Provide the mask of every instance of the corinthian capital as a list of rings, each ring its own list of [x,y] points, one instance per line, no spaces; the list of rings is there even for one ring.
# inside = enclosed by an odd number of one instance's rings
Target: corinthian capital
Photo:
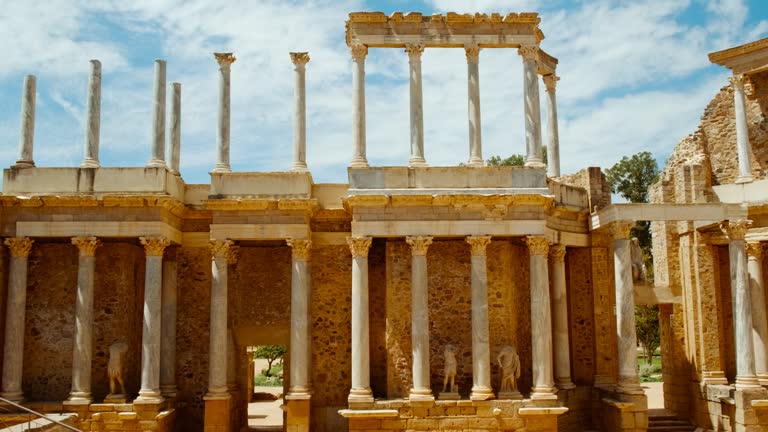
[[[409,44],[405,46],[405,51],[408,55],[410,61],[416,61],[420,60],[421,56],[423,53],[425,48],[423,44]]]
[[[467,60],[468,63],[479,63],[479,53],[481,49],[478,45],[474,44],[472,45],[466,45],[464,47]]]
[[[309,62],[310,58],[308,52],[292,52],[288,54],[290,54],[291,61],[298,67],[303,67]]]
[[[358,257],[367,258],[369,249],[371,245],[372,241],[372,237],[347,237],[347,242],[350,248],[353,257]]]
[[[79,256],[95,256],[95,250],[101,245],[101,241],[96,237],[73,237],[71,240],[72,244],[76,246],[79,250]]]
[[[286,242],[292,249],[292,255],[293,259],[308,260],[310,257],[312,244],[311,240],[287,239]]]
[[[472,256],[485,256],[488,244],[490,244],[491,240],[491,236],[468,236],[465,240],[470,246]]]
[[[27,237],[13,237],[5,239],[4,243],[9,249],[12,257],[27,257],[29,254],[34,240]]]
[[[749,228],[752,224],[752,220],[728,220],[720,223],[720,227],[724,234],[726,234],[730,240],[743,240]]]
[[[428,236],[406,236],[406,241],[411,247],[412,255],[417,256],[422,256],[426,255],[429,245],[431,245],[434,237]]]
[[[747,242],[746,248],[748,257],[753,258],[759,261],[762,259],[763,251],[763,246],[761,242],[755,241],[756,242],[749,241],[751,242]]]
[[[531,256],[547,256],[549,249],[549,245],[547,239],[543,236],[526,236],[526,242]]]
[[[555,244],[550,247],[550,252],[549,252],[553,262],[558,263],[563,263],[566,253],[566,246],[559,244]]]
[[[234,57],[233,53],[229,52],[230,53],[214,53],[215,58],[221,67],[222,66],[228,66],[235,62],[236,61],[236,57]]]
[[[746,82],[746,78],[745,75],[741,74],[737,74],[728,78],[729,83],[733,86],[736,87],[743,89]]]
[[[613,236],[614,240],[627,240],[630,238],[631,230],[635,225],[633,221],[618,221],[610,224],[610,230]]]
[[[545,85],[548,92],[555,92],[556,88],[556,84],[560,79],[560,77],[559,77],[554,74],[549,74],[551,75],[547,75],[543,76],[543,81]]]
[[[164,237],[139,237],[140,243],[145,247],[145,251],[147,256],[162,256],[166,247],[170,244],[170,240]]]
[[[227,263],[230,265],[235,265],[239,259],[240,255],[240,246],[232,245],[231,245],[227,254]]]
[[[368,46],[361,44],[355,44],[350,46],[351,55],[353,60],[356,62],[364,61],[368,53]]]
[[[224,258],[229,259],[230,248],[235,244],[232,240],[210,240],[209,245],[213,258]]]
[[[537,45],[521,45],[518,50],[518,54],[523,57],[524,61],[537,60],[538,56],[539,48]]]

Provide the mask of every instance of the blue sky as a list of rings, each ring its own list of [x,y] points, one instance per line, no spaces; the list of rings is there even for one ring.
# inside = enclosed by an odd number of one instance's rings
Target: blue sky
[[[662,164],[678,140],[694,131],[707,103],[727,81],[728,70],[708,63],[707,53],[768,36],[768,2],[761,0],[536,1],[532,0],[328,1],[234,1],[230,2],[153,0],[119,1],[58,0],[46,2],[9,1],[0,10],[0,44],[3,54],[0,82],[0,165],[11,166],[18,156],[19,114],[23,76],[34,73],[38,80],[34,160],[38,166],[78,166],[83,154],[85,98],[89,59],[100,59],[103,68],[100,160],[103,166],[144,166],[149,159],[153,60],[159,57],[168,61],[168,82],[182,82],[182,177],[189,183],[207,183],[215,162],[217,69],[213,51],[233,51],[238,59],[232,68],[232,164],[235,171],[281,171],[291,165],[293,69],[288,51],[310,51],[311,60],[307,67],[307,160],[316,182],[346,182],[346,168],[352,153],[351,61],[344,40],[344,21],[348,12],[362,10],[440,12],[500,12],[539,11],[545,36],[542,48],[559,59],[558,109],[563,173],[570,173],[587,166],[609,167],[624,155],[650,150]],[[423,56],[425,137],[425,156],[430,165],[455,165],[468,159],[466,63],[463,50],[428,49]],[[405,165],[409,155],[407,57],[401,50],[371,49],[367,61],[367,91],[368,161],[373,165]],[[484,50],[479,58],[484,157],[524,152],[522,66],[515,50]]]

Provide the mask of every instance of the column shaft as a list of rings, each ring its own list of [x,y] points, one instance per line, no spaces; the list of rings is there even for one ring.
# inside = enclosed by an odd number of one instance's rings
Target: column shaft
[[[547,175],[550,177],[560,177],[560,171],[559,138],[556,102],[556,83],[560,78],[552,74],[544,77],[543,79],[546,86],[547,104],[546,110],[547,116],[547,130],[548,134],[547,139]]]
[[[174,174],[180,174],[180,159],[181,127],[181,83],[171,83],[172,94],[171,97],[170,126],[169,140],[170,142],[170,171]]]
[[[616,308],[618,351],[618,369],[619,373],[618,384],[619,391],[630,394],[643,393],[639,385],[639,378],[637,370],[637,340],[635,323],[634,292],[630,244],[630,232],[635,223],[629,221],[615,222],[611,228],[614,236],[614,270],[616,297]]]
[[[16,402],[23,401],[22,382],[26,300],[27,272],[28,257],[34,240],[24,237],[6,238],[5,243],[9,248],[11,255],[9,266],[9,272],[4,349],[4,356],[2,378],[2,390],[0,397]]]
[[[734,102],[736,126],[737,156],[738,155],[739,176],[736,180],[736,183],[752,182],[753,178],[751,170],[751,148],[749,139],[744,92],[744,82],[745,78],[742,74],[731,78],[730,80],[733,86],[734,92]]]
[[[231,172],[230,159],[230,108],[231,104],[230,97],[230,70],[231,64],[237,59],[230,53],[214,53],[215,56],[220,66],[218,120],[217,149],[217,162],[213,172]]]
[[[556,245],[551,248],[550,253],[552,260],[552,290],[553,312],[553,328],[555,383],[559,389],[569,389],[575,387],[571,381],[570,360],[570,352],[567,297],[566,288],[566,279],[565,260],[566,248],[562,245]]]
[[[354,45],[351,47],[352,59],[354,64],[353,69],[353,142],[354,146],[353,153],[353,157],[349,167],[367,167],[368,163],[366,157],[366,126],[365,103],[365,59],[368,52],[368,47],[364,45]]]
[[[352,254],[352,334],[351,365],[352,369],[351,378],[352,386],[348,400],[350,407],[359,406],[366,406],[373,403],[373,398],[370,385],[369,322],[368,277],[368,252],[372,239],[368,237],[346,238]]]
[[[757,375],[762,386],[768,384],[768,319],[766,315],[765,288],[763,276],[762,261],[763,250],[761,242],[750,242],[747,244],[749,287],[750,285],[753,325],[752,333],[755,356],[755,367]]]
[[[523,57],[524,95],[524,104],[526,147],[526,159],[525,166],[537,167],[538,168],[544,167],[541,146],[541,135],[540,106],[538,84],[538,70],[537,66],[538,46],[533,45],[529,46],[521,46],[518,53]]]
[[[533,385],[531,399],[556,399],[555,393],[552,362],[552,344],[551,311],[549,291],[549,281],[547,259],[549,246],[546,238],[542,236],[528,236],[526,242],[529,250],[530,260],[531,321],[531,325],[533,364]]]
[[[85,134],[84,159],[80,166],[82,168],[96,168],[100,167],[99,160],[100,126],[101,75],[101,63],[97,60],[91,60],[86,103],[87,109],[85,125]]]
[[[155,60],[154,67],[153,106],[153,114],[151,139],[151,158],[147,164],[147,167],[166,167],[165,156],[165,134],[166,98],[166,61],[162,60]]]
[[[490,343],[488,309],[487,265],[486,248],[491,240],[491,236],[470,236],[465,239],[470,244],[471,250],[471,308],[473,379],[473,386],[471,390],[470,399],[475,400],[486,400],[494,397],[491,385],[490,352]]]
[[[35,165],[33,159],[34,130],[35,122],[36,81],[35,75],[27,75],[24,80],[22,99],[21,116],[21,126],[19,146],[19,158],[16,163],[15,167],[32,167]]]
[[[213,257],[212,262],[212,279],[210,325],[209,374],[209,385],[206,399],[229,398],[227,382],[227,301],[228,255],[233,244],[232,240],[211,240],[210,245]]]
[[[310,58],[307,52],[294,52],[290,54],[292,62],[295,66],[294,106],[294,133],[293,164],[290,171],[304,172],[307,171],[306,156],[306,97],[305,68]]]
[[[421,59],[424,49],[423,45],[413,44],[415,45],[407,45],[405,49],[409,57],[410,108],[410,121],[411,155],[409,161],[409,167],[427,166],[424,156],[423,106],[421,66]]]
[[[476,45],[472,46],[465,46],[465,50],[468,67],[468,106],[469,128],[470,154],[468,166],[484,166],[484,162],[482,154],[481,125],[480,95],[479,82],[479,56],[480,48]]]
[[[163,252],[165,248],[170,243],[168,239],[161,237],[140,237],[141,243],[145,246],[146,258],[143,315],[142,350],[141,386],[137,400],[151,402],[157,402],[162,400],[160,388],[160,357],[161,323],[162,267]]]
[[[287,397],[295,399],[308,398],[310,393],[311,354],[310,345],[311,338],[310,309],[311,285],[309,267],[309,261],[311,254],[311,240],[302,240],[290,239],[286,241],[292,249],[291,302],[290,371],[289,393]]]
[[[162,311],[160,361],[160,387],[164,397],[175,397],[177,390],[175,379],[176,347],[177,311],[178,296],[177,291],[177,262],[176,257],[177,249],[168,249],[163,260],[161,305]]]
[[[428,285],[427,262],[427,250],[432,241],[432,237],[419,236],[417,237],[406,237],[406,242],[411,246],[412,256],[411,289],[412,303],[411,302],[412,326],[413,387],[410,391],[409,399],[423,401],[434,400],[430,384],[430,361],[429,328]]]

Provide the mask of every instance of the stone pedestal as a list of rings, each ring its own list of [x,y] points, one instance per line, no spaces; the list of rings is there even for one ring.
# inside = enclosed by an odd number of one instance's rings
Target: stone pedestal
[[[348,399],[349,408],[368,408],[372,405],[374,400],[370,385],[369,323],[368,276],[368,252],[372,241],[371,237],[348,237],[347,241],[352,254],[352,308],[351,312],[352,316],[351,383],[352,387]]]
[[[230,417],[231,405],[233,402],[232,398],[227,394],[220,396],[206,396],[203,398],[205,403],[204,424],[203,432],[232,432],[231,421]]]
[[[284,409],[286,413],[286,426],[288,431],[303,432],[310,432],[311,406],[309,397],[301,397],[301,398],[286,396]]]
[[[439,392],[438,397],[439,400],[459,400],[461,399],[460,394],[456,391],[453,391],[449,392]]]

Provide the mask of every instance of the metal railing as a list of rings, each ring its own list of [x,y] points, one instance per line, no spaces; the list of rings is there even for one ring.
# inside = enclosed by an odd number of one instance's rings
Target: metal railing
[[[49,417],[44,414],[40,413],[28,408],[9,400],[0,397],[0,403],[7,404],[16,408],[37,416],[72,431],[77,432],[84,432],[79,429],[56,420]]]

